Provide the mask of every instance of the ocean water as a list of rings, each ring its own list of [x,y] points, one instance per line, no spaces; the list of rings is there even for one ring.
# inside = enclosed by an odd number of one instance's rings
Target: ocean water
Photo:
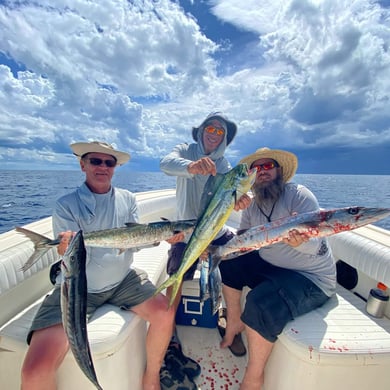
[[[12,171],[0,170],[0,233],[10,230],[16,226],[20,226],[51,215],[56,199],[65,194],[72,191],[80,185],[84,179],[84,173],[77,171]],[[293,181],[307,186],[317,197],[322,208],[332,208],[354,206],[379,207],[390,207],[390,175],[335,175],[313,174],[297,174]],[[175,188],[175,177],[171,177],[159,172],[134,172],[118,169],[113,180],[115,186],[125,188],[133,192],[141,192],[151,190],[171,188]],[[390,217],[374,223],[376,225],[390,230]]]

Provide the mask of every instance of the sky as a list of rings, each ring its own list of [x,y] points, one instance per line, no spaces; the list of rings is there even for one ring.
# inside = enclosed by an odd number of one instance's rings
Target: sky
[[[224,154],[233,166],[243,157],[261,147],[289,150],[299,158],[298,173],[361,174],[390,174],[390,0],[182,0],[178,1],[158,0],[34,0],[14,1],[0,0],[0,169],[42,169],[55,170],[78,169],[78,164],[69,147],[72,142],[99,140],[108,142],[132,155],[131,161],[122,168],[138,171],[158,171],[160,159],[178,143],[193,142],[191,132],[210,112],[221,111],[238,125],[238,134]]]

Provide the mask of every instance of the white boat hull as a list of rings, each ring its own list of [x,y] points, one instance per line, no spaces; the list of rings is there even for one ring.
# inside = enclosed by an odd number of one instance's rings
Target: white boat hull
[[[366,390],[372,387],[376,390],[390,390],[390,305],[387,306],[384,319],[375,319],[365,312],[365,301],[371,288],[380,282],[390,285],[390,232],[383,229],[368,226],[354,231],[332,236],[330,240],[336,259],[341,259],[357,270],[359,281],[351,292],[339,285],[337,295],[322,307],[289,323],[277,341],[266,369],[266,381],[263,390],[334,390],[350,388],[356,390]],[[19,270],[32,252],[32,243],[14,230],[0,235],[0,388],[11,390],[20,388],[20,370],[27,347],[25,337],[32,318],[41,298],[52,288],[48,275],[49,265],[58,258],[54,249],[24,274]],[[145,363],[144,344],[146,325],[141,319],[130,312],[124,312],[110,305],[103,305],[88,325],[88,331],[94,363],[99,381],[105,390],[141,390],[141,379]],[[220,336],[217,329],[183,326],[178,326],[178,332],[183,345],[184,352],[199,362],[203,370],[197,381],[199,389],[238,389],[246,366],[247,357],[234,357],[228,349],[219,349]],[[137,194],[140,207],[141,222],[157,221],[162,217],[175,219],[175,190],[165,190]],[[165,270],[168,244],[164,242],[157,247],[145,249],[136,254],[135,265],[145,269],[154,283],[158,284],[166,277]],[[93,385],[86,379],[69,351],[58,373],[58,390],[94,389]],[[51,219],[47,218],[26,227],[46,235],[51,235]],[[240,214],[233,212],[228,224],[237,228]]]

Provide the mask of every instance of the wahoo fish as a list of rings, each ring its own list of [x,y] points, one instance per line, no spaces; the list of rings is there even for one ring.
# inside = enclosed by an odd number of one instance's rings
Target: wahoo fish
[[[215,267],[214,269],[210,269],[208,282],[209,294],[211,301],[212,314],[214,315],[219,309],[220,306],[222,302],[222,278],[219,267]]]
[[[170,305],[172,305],[182,282],[183,277],[185,273],[194,263],[205,250],[221,229],[229,217],[232,210],[233,210],[236,199],[249,190],[255,179],[257,170],[253,169],[249,171],[246,164],[240,164],[235,167],[225,174],[217,174],[215,177],[211,176],[207,181],[201,203],[206,205],[202,214],[197,223],[184,252],[182,262],[176,273],[172,275],[163,283],[158,288],[155,294],[159,293],[169,286],[173,285],[170,301]],[[210,185],[214,187],[212,191],[207,191]]]
[[[194,228],[197,220],[192,220],[170,221],[163,218],[162,221],[153,222],[145,224],[135,223],[126,223],[124,227],[100,230],[84,234],[84,241],[87,246],[111,248],[118,248],[120,253],[129,248],[141,249],[143,247],[151,245],[157,245],[162,241],[169,239],[179,232],[190,233]],[[23,266],[21,271],[25,271],[28,269],[53,246],[59,245],[60,241],[58,238],[53,240],[45,236],[21,227],[15,227],[16,231],[22,233],[32,240],[34,244],[34,252]]]
[[[210,246],[208,249],[213,259],[212,265],[210,268],[210,272],[217,267],[220,261],[234,258],[257,249],[277,243],[288,237],[291,230],[295,230],[310,237],[324,237],[333,235],[342,232],[352,230],[385,218],[390,215],[390,208],[378,208],[358,207],[351,207],[331,209],[327,209],[309,212],[279,219],[266,224],[250,228],[241,234],[235,236],[223,246]]]
[[[80,368],[97,389],[102,390],[98,382],[95,371],[90,350],[87,333],[87,289],[86,266],[86,252],[82,233],[80,230],[72,239],[62,259],[61,268],[63,275],[63,280],[61,284],[61,299],[62,321],[64,329],[67,335],[71,350]]]
[[[201,260],[201,263],[199,283],[200,292],[199,297],[201,302],[203,302],[209,298],[209,284],[208,286],[209,278],[209,261],[203,260]]]
[[[200,277],[199,281],[200,291],[200,302],[203,302],[210,298],[211,302],[211,309],[213,315],[217,312],[221,304],[222,300],[222,279],[220,271],[218,267],[214,267],[213,271],[209,272],[211,265],[212,259],[209,254],[207,261],[202,259],[201,264]]]

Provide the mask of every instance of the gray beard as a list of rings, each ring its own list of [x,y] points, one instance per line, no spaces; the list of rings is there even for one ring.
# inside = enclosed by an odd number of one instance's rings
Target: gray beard
[[[284,189],[285,184],[280,176],[273,181],[265,183],[254,183],[252,187],[252,191],[254,195],[254,198],[258,206],[263,209],[267,209],[267,207],[275,203],[279,198]]]

